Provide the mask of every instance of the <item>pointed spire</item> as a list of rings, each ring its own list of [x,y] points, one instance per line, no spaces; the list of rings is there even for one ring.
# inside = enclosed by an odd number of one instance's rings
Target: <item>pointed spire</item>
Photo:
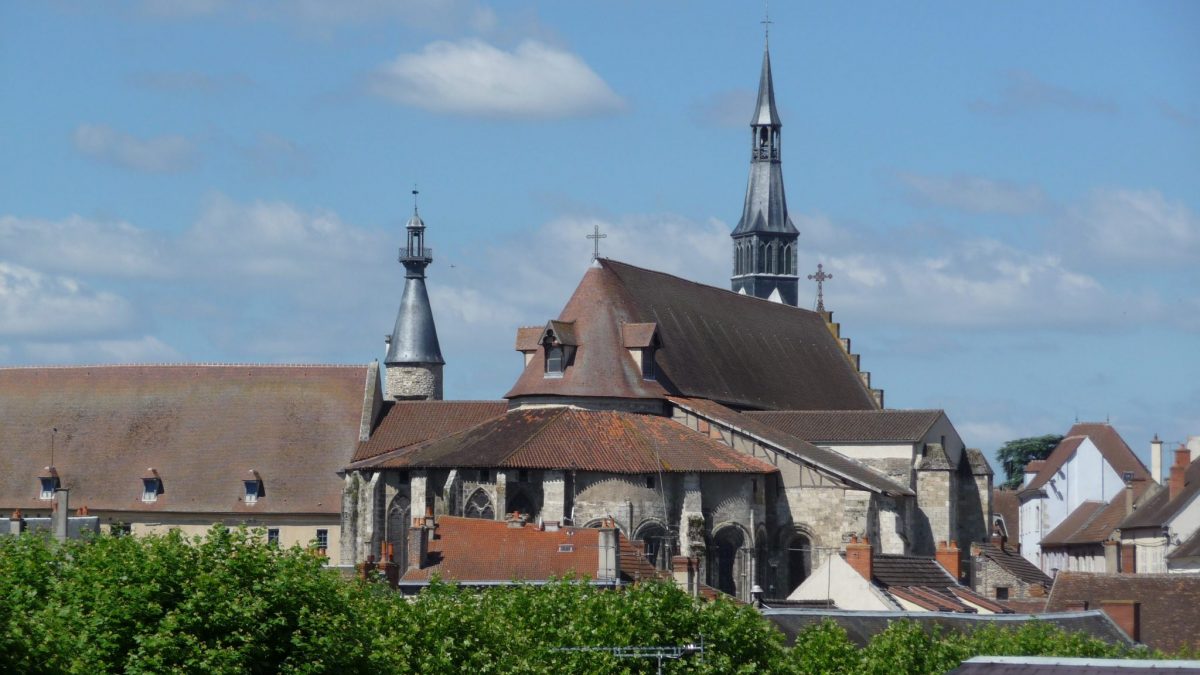
[[[393,332],[388,339],[388,348],[384,362],[387,368],[386,379],[387,397],[394,400],[411,399],[427,399],[440,400],[442,396],[442,367],[445,362],[441,353],[431,306],[425,283],[425,269],[433,262],[432,249],[424,246],[425,224],[419,215],[416,200],[419,191],[413,188],[414,202],[413,214],[406,224],[407,236],[406,245],[400,249],[399,260],[405,267],[405,284]]]
[[[770,61],[769,48],[765,46],[759,85],[757,103],[754,115],[751,121],[751,126],[767,126],[778,128],[783,126],[776,107],[773,86],[773,80]]]

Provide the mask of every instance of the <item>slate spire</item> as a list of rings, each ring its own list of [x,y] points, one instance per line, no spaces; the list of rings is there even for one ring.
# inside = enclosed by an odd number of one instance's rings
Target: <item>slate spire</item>
[[[414,212],[406,225],[407,237],[406,246],[400,249],[398,261],[406,268],[405,285],[394,329],[388,340],[388,348],[385,360],[387,397],[396,400],[416,399],[437,400],[442,399],[442,368],[445,362],[441,353],[431,306],[425,284],[425,270],[432,262],[432,249],[424,246],[425,225],[419,214],[415,200],[418,191],[414,189]]]
[[[798,283],[796,256],[799,233],[788,215],[781,168],[781,122],[775,101],[769,49],[765,46],[756,105],[751,122],[751,164],[742,217],[732,234],[734,251],[734,268],[731,286],[734,291],[791,305],[797,305]]]

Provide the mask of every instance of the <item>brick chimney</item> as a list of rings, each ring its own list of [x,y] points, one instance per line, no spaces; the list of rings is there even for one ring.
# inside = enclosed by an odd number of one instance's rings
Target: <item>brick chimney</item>
[[[962,577],[962,558],[961,551],[955,541],[946,542],[941,540],[938,545],[935,555],[937,562],[953,576],[956,581],[960,581]]]
[[[597,580],[618,581],[620,572],[619,557],[619,533],[615,526],[615,522],[611,519],[605,519],[598,531],[598,557]]]
[[[1109,617],[1119,627],[1134,641],[1140,642],[1140,603],[1130,600],[1101,600],[1101,608]]]
[[[671,559],[673,577],[676,585],[695,598],[699,596],[699,578],[698,559],[684,556],[676,556]]]
[[[1168,483],[1169,496],[1169,500],[1173,500],[1183,491],[1185,484],[1185,476],[1188,465],[1191,461],[1190,452],[1186,447],[1182,446],[1175,450],[1174,458],[1174,462],[1170,469],[1170,475]]]
[[[873,552],[868,538],[864,536],[860,542],[856,535],[852,535],[850,540],[845,549],[845,559],[847,563],[869,581],[873,580]]]
[[[426,518],[415,518],[409,533],[408,544],[408,563],[409,569],[421,569],[425,566],[428,556],[428,546],[432,531],[432,527],[426,526]]]

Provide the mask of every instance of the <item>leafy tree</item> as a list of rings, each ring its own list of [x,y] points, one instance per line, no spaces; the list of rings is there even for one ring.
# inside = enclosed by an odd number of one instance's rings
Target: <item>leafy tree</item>
[[[997,452],[997,458],[1001,463],[1006,473],[1006,479],[1002,487],[1013,489],[1020,487],[1023,480],[1024,468],[1029,461],[1045,459],[1063,438],[1063,436],[1054,434],[1017,439],[1006,442]]]

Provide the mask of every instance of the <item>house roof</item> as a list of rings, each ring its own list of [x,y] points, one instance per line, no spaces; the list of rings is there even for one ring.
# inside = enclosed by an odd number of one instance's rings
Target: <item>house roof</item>
[[[1174,550],[1166,556],[1169,559],[1174,560],[1187,558],[1200,557],[1200,530],[1195,530],[1188,539],[1184,541]]]
[[[895,586],[927,586],[942,587],[958,583],[934,558],[929,557],[883,554],[874,554],[872,567],[874,580],[886,587]]]
[[[861,443],[866,442],[894,442],[915,443],[923,440],[931,427],[945,413],[941,410],[848,410],[802,411],[791,410],[787,411],[748,411],[747,414],[784,432],[814,443],[829,442]]]
[[[1040,542],[1042,546],[1064,545],[1073,543],[1072,538],[1089,524],[1093,518],[1105,508],[1106,504],[1098,500],[1088,500],[1083,502],[1052,530],[1044,536]]]
[[[574,362],[559,379],[544,377],[544,355],[538,350],[506,398],[543,395],[660,398],[668,394],[711,399],[740,408],[808,410],[873,410],[878,406],[821,314],[744,295],[602,258],[588,270],[559,319],[575,321],[579,345]],[[660,347],[655,350],[657,381],[646,381],[623,345],[621,324],[656,323]]]
[[[1041,546],[1092,544],[1101,543],[1111,538],[1113,534],[1127,514],[1127,498],[1125,492],[1121,490],[1111,501],[1096,508],[1090,506],[1096,502],[1085,502],[1075,511],[1086,508],[1079,518],[1073,518],[1074,512],[1042,540]],[[1132,485],[1135,502],[1154,482],[1149,480],[1135,480]]]
[[[1030,561],[1020,554],[1019,548],[1007,544],[1001,547],[989,542],[978,544],[978,555],[991,561],[1021,581],[1031,584],[1039,584],[1048,588],[1052,584],[1052,579]]]
[[[767,443],[790,453],[802,460],[833,475],[875,491],[893,495],[913,495],[912,490],[899,484],[864,464],[839,453],[820,447],[784,432],[751,416],[737,411],[710,400],[678,397],[668,397],[672,403],[701,416],[740,430]]]
[[[471,427],[504,414],[508,408],[508,402],[502,401],[413,401],[385,402],[378,420],[367,441],[359,442],[352,461],[361,461],[391,451],[435,438],[439,438]]]
[[[1008,608],[978,594],[961,584],[933,558],[914,556],[883,554],[874,554],[872,566],[872,581],[887,593],[931,611],[950,612],[977,612],[977,606],[996,613],[1012,612]]]
[[[342,485],[338,473],[354,454],[368,366],[138,365],[0,369],[0,506],[28,510],[47,509],[49,503],[39,500],[36,477],[49,463],[50,445],[54,444],[54,463],[63,487],[71,489],[71,504],[97,510],[128,511],[250,513],[340,513]],[[142,479],[150,467],[161,477],[163,491],[155,503],[142,502]],[[244,484],[253,469],[261,476],[266,494],[250,507],[243,503]]]
[[[1002,516],[1009,546],[1019,550],[1020,546],[1019,540],[1020,528],[1020,502],[1017,490],[1012,490],[1001,488],[994,488],[992,492],[992,507],[993,513]]]
[[[1165,485],[1161,487],[1143,503],[1139,504],[1136,511],[1119,524],[1121,528],[1160,527],[1172,518],[1200,492],[1200,458],[1189,464],[1186,471],[1184,488],[1173,500],[1169,499],[1169,491]]]
[[[517,409],[459,432],[413,445],[352,464],[350,468],[462,467],[499,467],[541,469],[572,469],[624,473],[691,472],[774,474],[778,469],[764,461],[742,454],[718,441],[665,417],[614,411],[587,411],[564,407]]]
[[[1131,471],[1135,480],[1151,478],[1149,472],[1113,427],[1106,423],[1076,423],[1050,454],[1033,478],[1020,492],[1024,493],[1033,492],[1043,487],[1062,467],[1070,459],[1085,437],[1091,440],[1103,457],[1118,475]]]
[[[1171,652],[1186,646],[1193,648],[1200,646],[1200,574],[1106,574],[1060,571],[1055,578],[1046,607],[1047,612],[1066,611],[1086,603],[1087,609],[1100,609],[1103,601],[1132,601],[1140,603],[1140,631],[1143,642],[1152,647]]]

